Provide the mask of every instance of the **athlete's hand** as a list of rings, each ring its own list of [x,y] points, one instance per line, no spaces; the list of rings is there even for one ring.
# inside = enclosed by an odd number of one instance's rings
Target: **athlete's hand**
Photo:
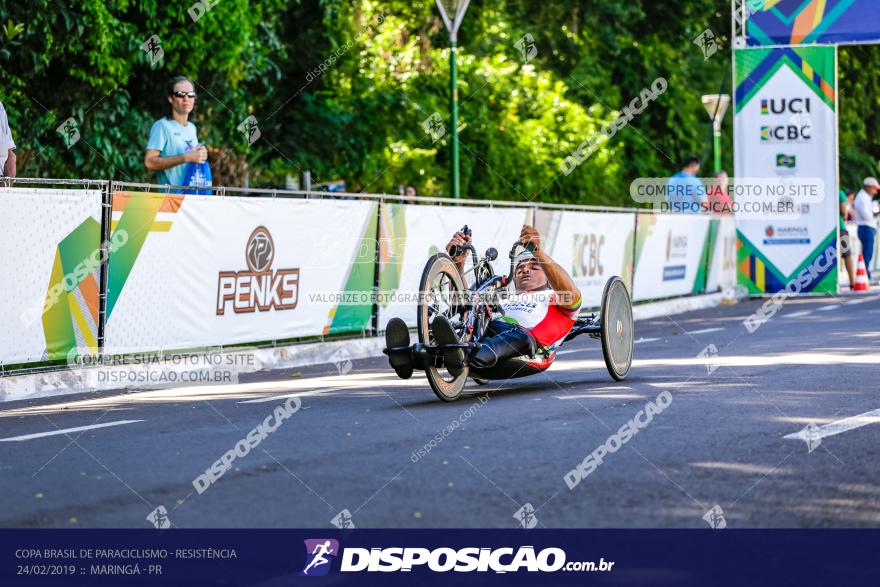
[[[533,226],[527,225],[523,225],[520,235],[520,242],[524,247],[530,243],[534,245],[536,251],[541,250],[541,235]]]
[[[462,247],[466,244],[471,242],[471,237],[460,231],[456,231],[445,248],[448,254],[452,255],[453,247]],[[461,249],[460,250],[461,252],[453,258],[455,262],[463,261],[466,257],[466,251]]]

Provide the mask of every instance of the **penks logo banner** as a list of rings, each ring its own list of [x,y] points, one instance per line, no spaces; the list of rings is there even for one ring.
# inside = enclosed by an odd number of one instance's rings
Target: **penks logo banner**
[[[245,247],[245,257],[248,269],[243,271],[221,271],[218,278],[217,299],[217,315],[223,315],[229,309],[236,313],[264,312],[272,310],[291,310],[297,307],[299,284],[299,268],[292,268],[272,270],[275,248],[274,240],[265,226],[258,226],[251,234]]]
[[[129,236],[127,244],[110,253],[105,348],[109,354],[279,340],[343,332],[357,332],[370,328],[376,251],[376,203],[367,201],[224,197],[122,192],[114,194],[110,241],[120,230]]]
[[[750,180],[735,182],[736,192],[745,194],[749,190],[768,186],[774,182],[783,189],[798,182],[812,189],[812,195],[791,192],[787,210],[745,214],[737,216],[737,256],[738,282],[754,295],[773,294],[787,289],[793,293],[834,293],[837,289],[836,249],[837,235],[837,201],[836,49],[832,47],[796,47],[767,49],[744,49],[735,51],[736,98],[735,107],[735,165],[737,178],[755,178],[766,185],[761,186]]]
[[[100,266],[109,248],[125,244],[126,235],[120,232],[115,241],[102,248],[100,218],[102,198],[101,190],[2,188],[0,192],[0,217],[13,220],[4,223],[0,235],[0,265],[4,286],[0,290],[0,321],[5,332],[0,339],[0,363],[10,364],[62,359],[97,348]]]

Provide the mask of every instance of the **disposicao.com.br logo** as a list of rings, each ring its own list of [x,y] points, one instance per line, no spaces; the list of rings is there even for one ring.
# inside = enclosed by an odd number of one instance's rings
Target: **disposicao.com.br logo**
[[[566,552],[560,548],[551,547],[536,551],[533,546],[522,546],[517,548],[507,547],[494,548],[482,547],[472,547],[458,548],[444,547],[432,549],[416,547],[397,547],[369,548],[351,547],[343,549],[339,572],[410,572],[414,570],[427,570],[433,572],[484,572],[505,573],[523,571],[534,572],[580,571],[591,572],[596,571],[603,572],[610,571],[615,563],[600,558],[599,562],[591,561],[566,561]],[[307,554],[305,566],[299,576],[327,575],[339,551],[338,541],[329,539],[311,539],[305,541]]]

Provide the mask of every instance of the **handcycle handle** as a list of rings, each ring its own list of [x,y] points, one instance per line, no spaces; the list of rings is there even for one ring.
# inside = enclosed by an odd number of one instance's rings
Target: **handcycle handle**
[[[457,245],[453,245],[449,252],[450,256],[454,258],[458,256],[465,250],[470,249],[475,255],[476,252],[472,245],[466,245],[463,247]],[[472,230],[467,226],[469,225],[464,225],[460,232],[464,233],[468,237],[472,236]]]

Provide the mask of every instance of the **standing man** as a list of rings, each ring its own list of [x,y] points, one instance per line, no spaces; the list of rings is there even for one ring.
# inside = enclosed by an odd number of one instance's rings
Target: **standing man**
[[[880,183],[875,177],[866,177],[863,183],[863,189],[859,191],[854,200],[855,220],[858,226],[857,232],[865,262],[868,279],[871,279],[870,267],[873,256],[877,230],[872,198],[880,191]]]
[[[16,177],[16,164],[15,145],[9,125],[7,115],[2,103],[0,103],[0,176],[13,178]]]
[[[849,279],[850,289],[854,289],[855,285],[855,276],[854,265],[852,255],[852,242],[851,237],[846,228],[845,222],[850,213],[850,209],[854,195],[852,191],[846,191],[841,189],[839,193],[839,222],[840,238],[839,243],[840,257],[842,257]]]
[[[203,163],[207,158],[207,149],[198,143],[196,126],[187,120],[194,108],[196,97],[193,83],[188,77],[179,76],[170,80],[167,87],[167,97],[170,107],[169,116],[160,118],[152,126],[146,150],[144,162],[146,169],[156,174],[158,184],[180,186],[184,183],[187,163]]]
[[[700,169],[700,160],[691,154],[682,162],[681,171],[672,176],[668,183],[667,200],[670,206],[670,211],[674,212],[695,213],[701,213],[703,205],[707,198],[707,190],[697,176]]]

